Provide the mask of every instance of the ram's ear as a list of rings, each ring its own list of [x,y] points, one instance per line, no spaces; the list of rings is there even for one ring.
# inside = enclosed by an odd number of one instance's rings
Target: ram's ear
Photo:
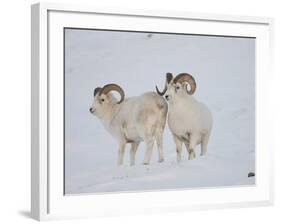
[[[96,95],[97,94],[101,91],[102,88],[100,87],[98,87],[94,89],[94,98]]]
[[[188,92],[187,93],[191,91],[191,86],[188,82],[185,82],[181,83],[181,84],[183,88],[184,89]]]
[[[99,95],[104,94],[106,95],[107,94],[112,91],[115,91],[119,93],[120,95],[120,100],[116,103],[119,104],[122,102],[123,102],[124,98],[125,98],[125,94],[122,88],[118,85],[114,83],[111,83],[106,85],[100,90]]]
[[[195,80],[190,74],[186,73],[181,73],[179,74],[174,78],[173,82],[175,83],[179,83],[188,82],[191,88],[189,89],[191,90],[186,92],[190,95],[191,95],[195,92],[196,88],[196,84]]]

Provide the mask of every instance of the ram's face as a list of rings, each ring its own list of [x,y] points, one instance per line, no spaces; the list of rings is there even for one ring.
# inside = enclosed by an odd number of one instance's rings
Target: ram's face
[[[163,91],[160,91],[156,85],[156,90],[159,95],[164,96],[167,101],[171,103],[171,101],[172,103],[175,99],[183,97],[181,96],[192,95],[195,91],[196,87],[196,83],[194,79],[190,74],[186,73],[182,73],[178,74],[174,79],[172,73],[167,73],[166,75],[166,79],[165,86]]]
[[[94,100],[89,110],[92,114],[98,117],[102,117],[106,112],[109,109],[110,97],[108,94],[100,94],[102,95],[97,94],[94,96]]]
[[[165,99],[169,102],[174,102],[172,101],[176,99],[174,98],[180,97],[184,95],[186,95],[186,84],[184,83],[174,83],[173,80],[167,85],[167,90],[164,96],[165,96]]]
[[[90,112],[100,118],[102,118],[107,112],[111,111],[111,108],[113,104],[119,104],[123,102],[125,95],[123,90],[119,85],[115,84],[111,83],[113,84],[108,84],[102,87],[103,88],[99,87],[95,88],[94,93],[94,101],[92,105],[89,110]],[[121,97],[119,101],[117,103],[116,98],[114,101],[114,98],[110,92],[112,91],[115,91],[119,93]]]

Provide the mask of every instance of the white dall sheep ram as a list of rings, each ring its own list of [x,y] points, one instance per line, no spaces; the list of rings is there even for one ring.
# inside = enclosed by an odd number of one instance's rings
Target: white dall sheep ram
[[[173,78],[173,75],[170,73],[166,73],[166,81],[164,90],[161,93],[156,86],[156,90],[159,95],[164,96],[169,103],[168,122],[169,127],[172,133],[176,146],[177,156],[177,160],[181,161],[182,143],[184,143],[188,151],[190,160],[195,158],[195,154],[194,150],[197,144],[201,144],[201,155],[205,155],[207,150],[207,146],[212,127],[212,117],[211,113],[207,107],[202,103],[197,101],[192,95],[196,89],[196,83],[194,79],[191,75],[186,73],[182,73]],[[188,83],[190,86],[190,90],[188,90]]]
[[[94,90],[94,101],[90,109],[90,112],[98,117],[104,126],[117,141],[119,145],[118,159],[117,164],[122,166],[123,162],[124,154],[126,143],[131,143],[130,158],[130,164],[134,166],[135,160],[135,156],[138,146],[141,141],[144,141],[147,147],[143,164],[149,164],[155,139],[156,141],[158,149],[158,161],[161,162],[164,160],[162,139],[165,126],[168,107],[167,103],[164,99],[154,92],[148,92],[136,97],[125,98],[124,90],[116,84],[108,84],[103,87],[104,88],[98,87]],[[112,95],[111,91],[116,91],[120,94],[121,98],[119,101]]]

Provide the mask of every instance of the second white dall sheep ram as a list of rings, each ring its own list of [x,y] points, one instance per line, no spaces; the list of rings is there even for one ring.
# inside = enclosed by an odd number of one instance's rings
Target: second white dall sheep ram
[[[167,102],[157,94],[153,92],[148,92],[136,97],[125,98],[125,94],[122,88],[116,84],[108,84],[102,87],[97,87],[94,91],[94,101],[90,109],[90,112],[98,117],[107,130],[117,141],[119,145],[118,158],[117,164],[122,166],[126,143],[131,143],[130,156],[130,164],[135,165],[135,155],[140,142],[144,141],[147,147],[143,164],[149,164],[155,139],[156,141],[158,149],[158,161],[161,162],[164,160],[162,139],[165,126],[168,107]],[[119,101],[112,95],[111,91],[116,91],[120,94],[121,98]]]
[[[193,77],[189,74],[185,73],[181,73],[174,78],[171,73],[166,73],[166,81],[164,90],[161,93],[156,86],[156,90],[159,95],[164,96],[169,103],[168,122],[169,127],[172,133],[176,146],[177,156],[177,160],[181,161],[182,143],[184,143],[188,151],[190,160],[195,158],[195,154],[194,150],[197,144],[201,144],[201,155],[205,154],[207,150],[207,146],[212,127],[212,117],[211,113],[207,107],[202,103],[197,101],[192,95],[196,89],[196,83]],[[189,83],[190,90],[187,89]]]

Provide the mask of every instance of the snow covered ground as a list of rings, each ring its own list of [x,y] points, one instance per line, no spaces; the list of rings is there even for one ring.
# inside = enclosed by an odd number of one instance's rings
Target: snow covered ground
[[[66,29],[65,34],[65,189],[66,194],[153,190],[164,189],[250,185],[255,183],[255,177],[248,178],[248,172],[255,172],[255,40],[248,38],[233,38],[186,35],[177,35],[118,32]],[[147,166],[141,165],[144,155],[145,148],[143,142],[139,147],[136,157],[136,166],[129,167],[129,147],[127,147],[124,166],[116,167],[117,155],[117,145],[101,124],[99,120],[88,112],[93,99],[93,88],[114,82],[122,86],[127,96],[135,96],[147,91],[154,91],[155,85],[163,86],[166,72],[177,74],[181,72],[188,72],[194,76],[198,85],[195,97],[206,104],[212,111],[214,119],[214,125],[208,148],[207,155],[203,157],[199,156],[200,146],[196,150],[196,159],[191,161],[187,160],[187,151],[183,149],[183,161],[177,164],[175,147],[168,126],[165,131],[164,138],[164,145],[165,161],[157,164],[157,153],[154,147],[151,164]]]

